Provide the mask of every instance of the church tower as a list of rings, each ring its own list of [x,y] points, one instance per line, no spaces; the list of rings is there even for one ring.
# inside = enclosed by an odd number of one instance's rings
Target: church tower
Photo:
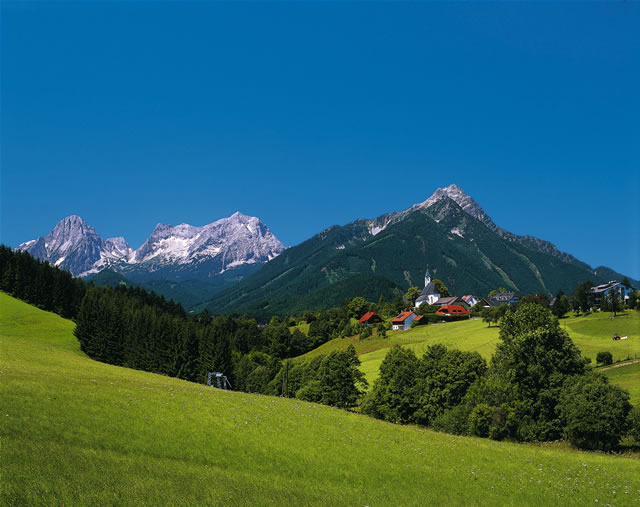
[[[425,289],[431,281],[431,276],[429,270],[428,266],[425,275]]]

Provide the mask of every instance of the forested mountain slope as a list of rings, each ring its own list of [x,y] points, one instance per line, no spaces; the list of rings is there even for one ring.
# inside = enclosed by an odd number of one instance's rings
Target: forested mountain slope
[[[559,251],[549,243],[533,238],[515,236],[481,220],[487,220],[486,214],[476,218],[446,194],[427,206],[414,206],[405,212],[375,221],[359,220],[343,227],[335,226],[288,250],[234,287],[217,295],[212,301],[200,307],[216,313],[247,311],[251,313],[293,313],[306,309],[326,308],[338,304],[346,297],[364,296],[375,301],[381,295],[387,298],[404,291],[410,286],[422,286],[427,265],[435,278],[440,278],[456,295],[473,294],[483,296],[497,287],[503,287],[525,294],[543,293],[552,295],[561,289],[568,293],[580,282],[589,279],[595,282],[607,281],[615,273],[610,270],[593,271],[587,264]],[[313,295],[322,290],[322,299]],[[372,226],[374,222],[385,227]],[[363,286],[369,287],[363,294]]]

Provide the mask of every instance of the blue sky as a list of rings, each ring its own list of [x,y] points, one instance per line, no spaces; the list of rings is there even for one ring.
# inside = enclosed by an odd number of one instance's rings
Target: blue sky
[[[498,225],[515,233],[538,236],[594,266],[604,264],[639,280],[640,276],[640,3],[339,3],[18,2],[3,1],[1,15],[0,242],[13,246],[49,231],[62,217],[75,213],[86,219],[104,237],[123,235],[135,249],[159,222],[201,225],[238,211],[260,217],[286,245],[295,245],[328,226],[406,208],[427,198],[436,188],[455,182],[479,202]]]

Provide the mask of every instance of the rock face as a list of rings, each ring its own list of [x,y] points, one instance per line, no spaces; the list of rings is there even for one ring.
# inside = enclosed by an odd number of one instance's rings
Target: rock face
[[[75,275],[80,275],[90,270],[105,266],[111,261],[115,262],[126,258],[131,253],[131,249],[123,238],[117,238],[105,240],[97,234],[94,228],[89,225],[79,216],[72,215],[60,221],[48,235],[19,245],[17,249],[27,251],[35,257],[48,261],[53,264],[69,271]]]
[[[175,226],[158,224],[148,239],[133,253],[126,266],[122,266],[122,271],[139,275],[144,271],[166,277],[185,278],[190,273],[197,274],[197,277],[211,277],[221,274],[230,269],[251,265],[261,265],[276,257],[284,250],[284,246],[259,219],[236,212],[230,217],[199,227],[183,224]]]
[[[84,276],[96,273],[107,267],[134,277],[149,278],[161,277],[166,278],[186,278],[192,274],[196,277],[214,277],[230,269],[250,265],[260,265],[274,258],[284,250],[284,246],[258,218],[236,213],[230,217],[199,227],[183,224],[175,226],[158,224],[149,238],[134,252],[123,238],[119,237],[103,240],[94,229],[78,216],[71,216],[61,220],[48,235],[19,245],[17,249],[27,251],[34,256],[68,270],[76,276]]]

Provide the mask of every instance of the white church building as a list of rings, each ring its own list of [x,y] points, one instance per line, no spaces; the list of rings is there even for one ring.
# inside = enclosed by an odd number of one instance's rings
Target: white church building
[[[440,294],[435,284],[431,280],[431,276],[427,268],[425,275],[425,286],[422,292],[415,302],[415,308],[417,308],[423,304],[427,304],[431,305],[436,303],[440,298]]]

